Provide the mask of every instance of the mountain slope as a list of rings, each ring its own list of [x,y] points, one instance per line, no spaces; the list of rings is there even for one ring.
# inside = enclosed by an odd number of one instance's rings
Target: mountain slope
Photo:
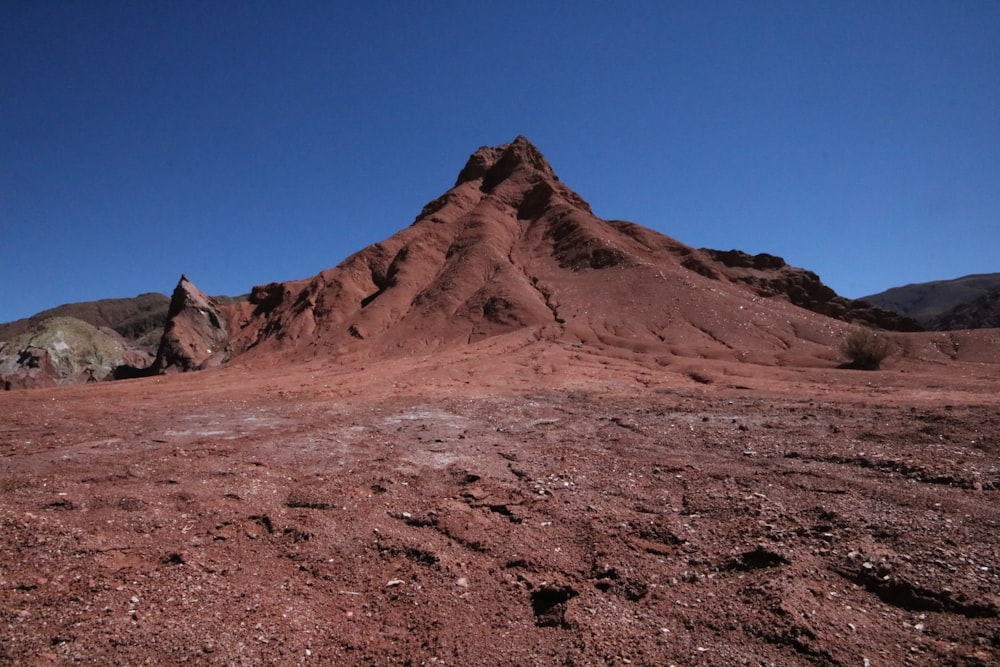
[[[940,317],[948,311],[985,295],[992,291],[1000,288],[1000,272],[989,274],[975,274],[955,279],[913,284],[893,288],[877,294],[862,297],[863,300],[885,309],[911,317],[927,327],[938,329],[945,325],[935,323],[935,319]],[[964,328],[982,328],[977,326]]]
[[[338,266],[305,280],[255,287],[246,303],[207,307],[187,284],[189,306],[173,314],[190,322],[213,315],[226,334],[211,326],[208,340],[199,340],[198,328],[179,327],[172,349],[213,350],[211,358],[183,359],[183,355],[161,364],[161,370],[179,370],[223,363],[237,356],[256,364],[282,363],[330,355],[349,360],[422,353],[457,345],[475,344],[506,335],[525,340],[541,338],[582,345],[600,345],[667,355],[720,358],[767,363],[831,363],[845,325],[795,305],[795,299],[772,285],[749,284],[729,260],[712,251],[700,251],[634,223],[596,218],[585,200],[561,183],[541,153],[522,136],[507,145],[480,148],[469,159],[452,188],[426,206],[408,228],[347,258]],[[872,307],[842,299],[834,310],[825,302],[838,297],[824,286],[810,303],[834,311],[844,320],[871,321]],[[787,285],[802,283],[787,277],[797,271],[781,263]],[[806,283],[822,285],[813,275]]]
[[[944,331],[949,330],[995,328],[1000,328],[1000,288],[997,288],[979,297],[967,302],[960,304],[936,317],[929,322],[929,328]]]

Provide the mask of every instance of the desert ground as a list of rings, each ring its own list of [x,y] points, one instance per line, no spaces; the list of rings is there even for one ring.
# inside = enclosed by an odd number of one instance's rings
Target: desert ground
[[[727,361],[650,359],[554,342],[527,341],[478,355],[469,349],[343,367],[333,359],[267,369],[242,367],[94,385],[0,393],[0,664],[25,665],[815,665],[1000,665],[1000,416],[995,364],[889,361],[881,372],[767,366]]]

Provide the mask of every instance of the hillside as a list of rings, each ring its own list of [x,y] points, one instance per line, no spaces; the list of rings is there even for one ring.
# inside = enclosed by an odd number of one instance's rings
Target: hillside
[[[904,315],[882,309],[864,301],[848,299],[840,296],[832,289],[824,284],[815,273],[788,265],[783,258],[764,253],[751,255],[738,250],[723,251],[708,249],[701,250],[722,266],[727,278],[733,281],[747,284],[761,296],[783,298],[800,307],[841,320],[892,331],[920,331],[924,328],[916,321]],[[693,257],[687,267],[704,271],[711,277],[714,269],[697,265]]]
[[[1000,328],[1000,288],[997,288],[970,301],[962,303],[934,318],[929,323],[929,328],[937,330],[950,330],[992,328]]]
[[[951,325],[943,324],[951,320],[943,317],[948,311],[974,300],[1000,288],[1000,272],[989,274],[976,274],[954,279],[912,284],[893,288],[877,294],[866,296],[861,299],[882,308],[913,318],[928,328],[942,330]],[[964,320],[963,326],[955,328],[985,328],[975,322]]]

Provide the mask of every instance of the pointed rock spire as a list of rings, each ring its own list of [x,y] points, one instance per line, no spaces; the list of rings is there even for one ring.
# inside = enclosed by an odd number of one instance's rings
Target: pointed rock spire
[[[224,362],[228,355],[224,350],[229,335],[227,318],[221,305],[198,289],[186,276],[182,275],[172,295],[163,336],[152,368],[154,372],[161,373],[172,369],[184,371],[203,368]]]

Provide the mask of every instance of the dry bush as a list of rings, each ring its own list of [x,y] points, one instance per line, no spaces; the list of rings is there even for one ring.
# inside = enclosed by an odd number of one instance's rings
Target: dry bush
[[[850,359],[849,367],[862,370],[879,370],[882,361],[888,356],[890,350],[890,344],[887,338],[879,336],[875,331],[865,328],[853,330],[841,345],[841,352]]]

